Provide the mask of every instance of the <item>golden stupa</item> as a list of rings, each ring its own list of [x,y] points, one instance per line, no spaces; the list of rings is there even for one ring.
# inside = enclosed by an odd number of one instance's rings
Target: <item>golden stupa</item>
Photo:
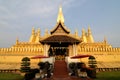
[[[98,68],[116,68],[116,67],[120,68],[120,48],[114,48],[109,44],[105,38],[104,39],[102,42],[95,42],[91,31],[90,26],[88,26],[88,31],[86,32],[83,28],[81,36],[78,35],[78,31],[76,30],[74,34],[71,34],[69,29],[65,26],[64,21],[64,17],[62,11],[62,7],[60,7],[59,10],[58,15],[57,22],[54,28],[49,32],[46,29],[44,36],[41,36],[41,32],[40,29],[35,30],[33,27],[32,30],[30,38],[28,42],[20,42],[17,37],[15,44],[9,48],[0,48],[0,69],[19,69],[21,64],[21,60],[23,57],[27,57],[31,58],[33,56],[39,55],[50,56],[54,57],[58,55],[65,55],[66,58],[68,62],[75,61],[70,58],[70,57],[73,56],[80,54],[88,54],[93,55],[96,59]],[[31,62],[31,67],[37,67],[37,63],[38,63],[40,59],[32,59]],[[86,58],[80,60],[87,63],[88,59]],[[79,58],[78,61],[80,61]]]

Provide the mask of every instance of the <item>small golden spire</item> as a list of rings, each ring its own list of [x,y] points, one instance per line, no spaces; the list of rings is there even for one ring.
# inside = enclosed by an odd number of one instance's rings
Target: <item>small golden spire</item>
[[[18,36],[16,39],[16,44],[20,43],[19,42]]]
[[[40,34],[40,28],[38,28],[37,32],[37,36],[40,36],[41,32]]]
[[[59,9],[58,18],[57,19],[57,23],[62,22],[60,23],[64,23],[64,17],[62,11],[62,7],[60,5]]]
[[[94,41],[93,37],[91,32],[90,25],[88,27],[88,31],[87,40],[89,43],[93,43]]]
[[[83,27],[82,32],[82,36],[85,36],[85,29]]]
[[[107,43],[106,37],[104,37],[104,43]]]
[[[32,35],[35,35],[35,30],[33,26],[32,31]]]
[[[92,34],[91,33],[90,24],[88,27],[88,35]]]
[[[78,36],[78,30],[76,28],[75,32],[75,36]]]
[[[82,30],[82,38],[83,42],[85,42],[86,44],[87,40],[86,35],[87,37],[87,35],[84,28]]]
[[[46,38],[49,34],[48,29],[46,29],[45,32],[45,33]]]

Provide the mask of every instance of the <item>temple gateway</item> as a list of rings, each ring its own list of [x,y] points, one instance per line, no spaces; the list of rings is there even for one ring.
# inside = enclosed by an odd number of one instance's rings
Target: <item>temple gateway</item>
[[[41,36],[41,32],[40,29],[34,30],[36,29],[32,28],[32,33],[28,42],[21,42],[17,39],[15,44],[9,48],[0,48],[0,69],[19,69],[21,64],[21,61],[23,57],[28,57],[30,58],[34,56],[40,55],[49,56],[48,60],[52,63],[57,59],[62,59],[68,61],[66,62],[82,61],[86,63],[88,62],[88,60],[87,58],[79,59],[72,59],[69,57],[81,54],[87,54],[92,55],[96,58],[97,62],[97,67],[100,68],[114,68],[119,67],[120,69],[120,48],[114,48],[109,44],[108,43],[106,39],[102,39],[104,40],[101,42],[95,42],[91,31],[90,26],[88,26],[88,28],[87,33],[83,28],[82,31],[81,36],[78,35],[78,31],[74,31],[76,32],[73,34],[71,34],[70,30],[65,26],[64,22],[64,17],[62,12],[62,8],[60,6],[58,14],[57,22],[53,29],[49,32],[46,29],[44,36]],[[41,60],[47,60],[45,59],[32,59],[31,62],[31,67],[37,67],[37,63]],[[57,57],[59,56],[62,56],[62,58]]]

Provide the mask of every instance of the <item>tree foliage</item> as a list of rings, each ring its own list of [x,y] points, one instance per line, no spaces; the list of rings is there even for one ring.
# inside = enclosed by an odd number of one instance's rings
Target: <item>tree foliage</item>
[[[89,77],[94,78],[96,78],[96,72],[97,62],[94,56],[90,56],[89,58],[88,65],[89,63],[89,67],[93,68],[93,70],[89,71]]]
[[[25,57],[20,61],[22,61],[21,64],[21,72],[26,72],[24,73],[29,72],[30,72],[30,58],[26,57]]]
[[[97,64],[97,62],[94,56],[90,56],[89,59],[88,63],[91,68],[96,68]]]

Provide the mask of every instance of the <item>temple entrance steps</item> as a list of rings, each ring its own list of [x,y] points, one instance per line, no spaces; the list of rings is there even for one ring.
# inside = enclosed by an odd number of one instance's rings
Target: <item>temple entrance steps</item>
[[[92,80],[90,79],[83,79],[73,76],[74,77],[70,76],[69,77],[69,72],[67,66],[67,62],[66,64],[65,60],[55,60],[54,65],[53,76],[50,77],[52,78],[46,78],[42,80]]]
[[[52,79],[46,79],[49,80],[83,80],[77,77],[73,77],[69,76],[69,72],[67,68],[67,63],[63,60],[55,60],[54,67],[54,69]],[[87,79],[86,78],[86,80],[87,80]]]
[[[69,77],[68,74],[67,63],[63,60],[56,60],[54,64],[54,68],[53,75],[54,78],[64,78]]]

